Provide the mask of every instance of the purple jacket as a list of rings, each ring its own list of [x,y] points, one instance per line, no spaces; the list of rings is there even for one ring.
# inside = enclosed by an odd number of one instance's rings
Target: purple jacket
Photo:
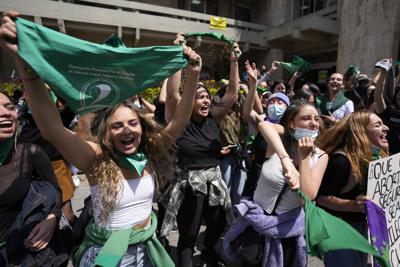
[[[264,254],[262,262],[262,266],[270,266],[283,267],[283,251],[281,241],[282,238],[296,237],[296,244],[294,261],[291,266],[302,267],[307,265],[307,261],[306,246],[304,238],[304,212],[302,207],[297,208],[279,215],[275,216],[265,214],[263,209],[257,204],[243,198],[238,206],[239,211],[244,211],[243,213],[229,229],[225,235],[223,246],[225,256],[231,261],[235,262],[239,260],[238,256],[231,245],[231,242],[250,225],[257,231],[265,236],[265,241]]]

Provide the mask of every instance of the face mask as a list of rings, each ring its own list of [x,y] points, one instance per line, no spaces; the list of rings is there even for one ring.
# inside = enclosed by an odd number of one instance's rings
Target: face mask
[[[267,108],[267,112],[268,118],[270,121],[276,123],[277,121],[278,123],[286,109],[286,107],[280,105],[272,104],[274,105],[269,105]]]
[[[295,128],[294,138],[298,141],[299,140],[304,137],[311,137],[313,141],[314,140],[318,137],[318,130],[312,130],[301,128]]]

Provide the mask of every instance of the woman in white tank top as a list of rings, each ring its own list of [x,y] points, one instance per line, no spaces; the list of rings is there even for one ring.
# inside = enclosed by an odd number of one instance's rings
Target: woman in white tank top
[[[90,185],[93,196],[94,222],[86,227],[85,237],[75,257],[75,266],[85,266],[102,265],[99,258],[120,266],[175,266],[155,236],[156,218],[151,212],[153,196],[155,189],[155,173],[164,173],[169,166],[169,149],[189,120],[201,68],[200,57],[188,47],[184,46],[183,50],[189,61],[187,69],[188,74],[182,99],[178,105],[174,116],[163,130],[150,115],[137,108],[131,103],[126,101],[115,106],[99,111],[92,122],[91,129],[96,141],[86,141],[64,127],[57,110],[48,95],[48,90],[40,77],[18,56],[17,33],[15,24],[16,12],[8,12],[3,18],[0,34],[2,35],[0,42],[14,59],[22,80],[32,114],[44,138],[58,149],[69,162],[85,173]],[[163,183],[159,174],[156,183]],[[110,251],[118,253],[113,255]],[[13,42],[3,41],[7,39]]]

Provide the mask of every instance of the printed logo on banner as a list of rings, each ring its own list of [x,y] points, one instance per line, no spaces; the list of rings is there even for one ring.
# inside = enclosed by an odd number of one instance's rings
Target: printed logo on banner
[[[80,112],[87,110],[100,109],[106,107],[113,106],[117,104],[120,98],[120,90],[118,86],[112,81],[108,79],[100,78],[96,78],[86,82],[83,86],[80,92],[80,98],[81,108],[77,110]]]

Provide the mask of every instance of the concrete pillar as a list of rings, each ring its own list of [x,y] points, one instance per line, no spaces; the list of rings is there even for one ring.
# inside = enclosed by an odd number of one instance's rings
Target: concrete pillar
[[[399,35],[398,22],[400,2],[397,0],[343,0],[338,11],[340,19],[340,28],[337,65],[337,71],[342,73],[346,71],[349,64],[358,65],[362,73],[371,74],[373,69],[373,64],[380,59],[390,57],[397,58],[399,46]]]
[[[269,0],[267,1],[257,1],[254,3],[253,14],[253,22],[259,24],[271,26],[275,26],[287,22],[287,5],[289,1],[281,0]],[[265,52],[258,52],[258,57],[256,62],[259,66],[264,65],[268,68],[271,66],[272,61],[276,60],[278,61],[282,61],[284,56],[283,50],[279,49],[271,49]],[[272,78],[275,79],[282,79],[282,71],[280,67],[274,74]]]

